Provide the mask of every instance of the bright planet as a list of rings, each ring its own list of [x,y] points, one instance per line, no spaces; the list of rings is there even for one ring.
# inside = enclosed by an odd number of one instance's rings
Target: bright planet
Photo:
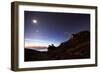
[[[37,23],[37,20],[35,19],[31,20],[34,22],[32,23]]]

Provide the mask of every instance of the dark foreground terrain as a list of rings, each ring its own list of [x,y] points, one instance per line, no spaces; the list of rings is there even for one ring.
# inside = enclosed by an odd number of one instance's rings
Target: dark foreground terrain
[[[68,41],[62,42],[59,46],[55,47],[53,44],[48,46],[47,50],[48,48],[48,51],[46,52],[41,52],[26,48],[25,47],[24,54],[25,54],[24,57],[24,61],[35,61],[50,60],[56,60],[71,59],[85,59],[83,58],[87,59],[85,58],[90,58],[90,32],[88,31],[83,31],[81,32],[77,32],[79,33],[72,34],[72,36]]]

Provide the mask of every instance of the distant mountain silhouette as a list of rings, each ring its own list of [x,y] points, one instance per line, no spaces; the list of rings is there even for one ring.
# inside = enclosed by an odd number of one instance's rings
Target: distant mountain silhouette
[[[25,61],[31,61],[46,60],[55,60],[70,59],[79,59],[86,58],[90,58],[90,32],[88,31],[83,31],[79,32],[71,35],[73,36],[67,41],[62,42],[59,46],[55,47],[54,44],[49,45],[47,49],[49,50],[46,52],[41,52],[29,49],[26,49],[25,47]]]
[[[49,59],[48,58],[47,54],[48,56],[47,52],[41,52],[31,49],[29,49],[25,48],[24,53],[25,53],[24,57],[25,55],[24,61],[34,61],[45,60]]]

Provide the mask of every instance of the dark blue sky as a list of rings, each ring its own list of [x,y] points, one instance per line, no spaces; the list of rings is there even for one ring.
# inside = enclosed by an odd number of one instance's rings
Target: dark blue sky
[[[88,30],[90,30],[90,14],[83,14],[67,13],[61,13],[45,12],[38,12],[30,11],[26,11],[24,12],[25,20],[25,29],[24,27],[25,31],[24,36],[26,41],[25,42],[27,42],[27,41],[30,42],[30,41],[43,43],[43,42],[49,44],[47,45],[52,44],[59,45],[61,42],[66,41],[71,37],[71,34],[81,31]],[[37,22],[38,23],[33,23],[33,20],[36,20]]]

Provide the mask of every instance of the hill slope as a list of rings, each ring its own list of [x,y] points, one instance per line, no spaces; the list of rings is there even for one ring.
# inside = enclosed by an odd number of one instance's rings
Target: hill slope
[[[56,48],[53,44],[48,46],[47,50],[48,48],[48,51],[46,52],[41,52],[29,49],[25,49],[25,61],[33,61],[48,60],[55,60],[70,59],[79,59],[86,58],[90,58],[90,32],[88,31],[81,31],[83,32],[79,32],[71,35],[73,36],[67,41],[63,42],[57,47]]]

